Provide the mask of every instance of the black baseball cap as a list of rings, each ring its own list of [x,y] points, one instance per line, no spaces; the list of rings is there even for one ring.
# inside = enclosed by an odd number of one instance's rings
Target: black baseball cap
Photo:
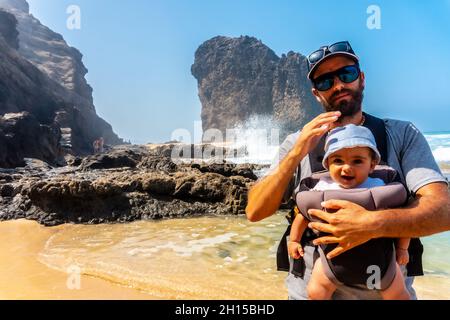
[[[356,55],[348,41],[342,41],[333,44],[329,46],[323,46],[319,49],[313,52],[307,57],[308,65],[308,77],[311,81],[314,73],[317,69],[321,63],[332,57],[340,55],[342,56],[346,56],[352,59],[357,63],[359,63],[359,59]]]

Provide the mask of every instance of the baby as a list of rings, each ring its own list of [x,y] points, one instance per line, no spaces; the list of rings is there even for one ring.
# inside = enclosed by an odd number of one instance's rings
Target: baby
[[[379,187],[386,185],[382,179],[368,177],[379,163],[381,158],[373,135],[369,129],[359,126],[350,125],[332,130],[327,137],[323,164],[329,171],[329,176],[320,179],[313,190],[323,191],[330,190]],[[406,265],[409,261],[408,249],[410,239],[397,239],[396,244],[396,272],[393,282],[387,289],[380,291],[382,298],[388,300],[392,299],[397,300],[410,298],[405,286],[403,276],[399,265]],[[338,285],[328,278],[321,260],[317,259],[314,265],[307,290],[310,300],[330,300]],[[302,215],[298,213],[292,225],[288,247],[290,256],[295,259],[300,259],[304,254],[303,249],[300,243],[303,233],[310,222]]]

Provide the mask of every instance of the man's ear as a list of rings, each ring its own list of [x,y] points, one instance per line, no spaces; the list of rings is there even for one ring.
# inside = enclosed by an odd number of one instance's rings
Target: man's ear
[[[312,92],[316,99],[319,103],[322,103],[319,92],[317,89],[313,88],[312,87]]]
[[[360,74],[361,79],[361,83],[362,81],[361,85],[364,90],[365,88],[366,82],[365,73],[361,71],[361,76]]]

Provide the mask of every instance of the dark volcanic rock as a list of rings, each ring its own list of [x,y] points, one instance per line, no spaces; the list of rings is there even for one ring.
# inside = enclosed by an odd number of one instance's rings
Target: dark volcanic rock
[[[0,164],[4,167],[24,166],[25,162],[24,158],[35,158],[42,159],[47,162],[56,165],[62,160],[61,155],[62,155],[59,143],[61,134],[59,128],[54,125],[42,125],[34,116],[27,112],[13,114],[6,114],[4,117],[0,116]]]
[[[238,155],[245,156],[247,152],[246,147],[241,147],[237,148],[220,146],[207,143],[201,144],[166,143],[164,144],[149,145],[150,150],[150,154],[160,156],[170,157],[176,159],[176,158],[193,159],[203,159],[218,158],[223,159],[229,157],[238,157]]]
[[[257,176],[253,173],[256,168],[256,165],[246,164],[241,164],[237,165],[223,161],[222,163],[200,164],[195,163],[190,166],[193,168],[195,168],[204,173],[208,172],[215,173],[228,177],[235,176],[242,176],[253,180],[257,180]]]
[[[16,28],[17,26],[17,21],[14,15],[8,13],[2,10],[0,10],[0,33],[3,37],[8,45],[12,48],[17,49],[19,48],[19,45],[18,32]]]
[[[313,118],[322,112],[323,108],[311,94],[312,87],[310,82],[307,78],[308,71],[306,58],[298,53],[290,52],[286,55],[282,55],[274,75],[273,90],[273,114],[274,122],[281,124],[282,131],[281,136],[283,137],[290,133],[298,131],[308,122]]]
[[[248,37],[233,38],[223,37],[215,37],[199,47],[195,55],[195,62],[192,68],[192,73],[198,81],[200,99],[202,103],[202,121],[204,130],[212,128],[218,129],[225,133],[227,128],[231,129],[239,122],[246,119],[255,114],[273,114],[272,93],[273,75],[279,59],[273,51],[256,39]]]
[[[110,125],[97,116],[92,100],[92,90],[85,80],[85,75],[87,71],[82,62],[82,55],[75,49],[67,45],[62,36],[52,31],[43,25],[29,13],[28,3],[24,0],[0,0],[0,116],[10,113],[28,112],[36,118],[41,125],[56,126],[64,134],[59,142],[66,152],[83,155],[92,153],[92,142],[102,136],[108,145],[115,145],[124,142],[114,134]],[[31,140],[23,146],[22,154],[30,153],[29,157],[35,157],[27,148],[35,142]],[[17,162],[11,158],[8,163],[0,162],[0,167],[20,165],[21,160]],[[48,157],[41,160],[48,161]]]
[[[104,154],[92,156],[83,159],[79,167],[52,168],[42,161],[27,159],[25,168],[9,169],[0,169],[0,220],[25,218],[38,221],[44,225],[51,226],[69,222],[93,224],[112,222],[126,222],[142,219],[154,219],[209,215],[244,214],[248,190],[256,178],[250,165],[235,165],[226,163],[196,164],[175,163],[168,157],[155,155],[152,148],[132,146],[119,146]]]
[[[178,166],[171,159],[171,158],[164,156],[163,157],[159,156],[147,156],[143,158],[139,164],[139,167],[149,169],[155,171],[174,172],[178,170]]]
[[[203,130],[214,129],[219,129],[225,138],[225,129],[232,129],[244,123],[254,115],[267,115],[272,117],[273,126],[282,128],[281,139],[289,132],[295,132],[316,115],[321,112],[322,108],[311,93],[311,84],[307,81],[306,58],[300,54],[291,52],[286,56],[279,57],[259,40],[252,37],[245,36],[238,38],[232,38],[219,36],[205,42],[197,50],[191,72],[198,81],[199,95],[202,105],[202,112]]]
[[[82,160],[80,167],[82,171],[98,169],[103,169],[120,168],[124,167],[135,168],[141,157],[142,156],[131,150],[114,150],[109,153],[90,156]]]

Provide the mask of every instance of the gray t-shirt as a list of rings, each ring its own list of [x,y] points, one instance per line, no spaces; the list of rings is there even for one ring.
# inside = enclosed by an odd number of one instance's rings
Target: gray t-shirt
[[[407,187],[413,195],[421,188],[431,183],[440,182],[448,183],[438,166],[434,158],[426,139],[412,123],[398,120],[384,119],[387,135],[387,165],[397,170],[400,176],[401,180]],[[295,276],[290,272],[286,281],[290,299],[307,299],[306,287],[310,277],[314,262],[312,248],[306,248],[304,257],[306,266],[305,275],[303,279]],[[335,292],[333,299],[380,299],[381,297],[377,291],[351,287],[341,286]],[[281,145],[277,156],[274,160],[271,167],[266,175],[271,174],[278,166],[280,162],[291,150],[300,136],[300,131],[288,136]],[[301,161],[301,179],[311,176],[311,169],[308,156]],[[405,283],[412,297],[415,297],[415,292],[412,287],[413,279],[405,277]],[[295,186],[291,183],[285,193],[285,201],[293,195]],[[402,268],[405,275],[406,275],[406,269]],[[292,270],[292,259],[290,259],[291,267]]]

